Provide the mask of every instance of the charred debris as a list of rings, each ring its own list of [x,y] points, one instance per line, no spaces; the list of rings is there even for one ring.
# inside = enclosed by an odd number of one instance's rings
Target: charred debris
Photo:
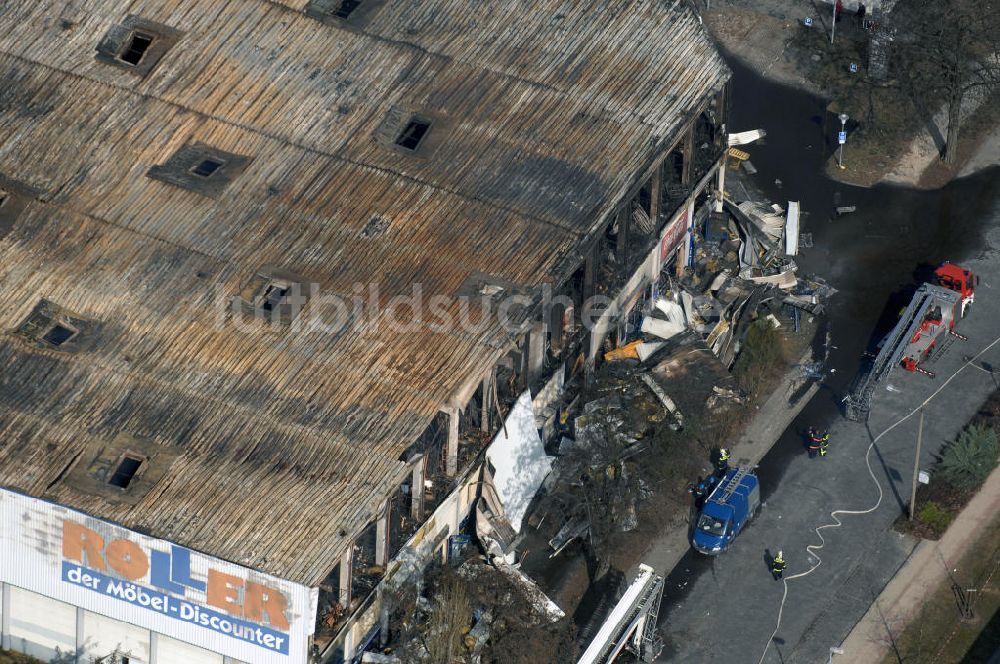
[[[786,208],[754,201],[725,201],[720,213],[707,204],[698,220],[689,264],[680,277],[668,270],[616,321],[594,368],[583,361],[583,354],[565,353],[552,376],[532,394],[531,412],[551,468],[531,502],[520,531],[510,527],[488,490],[480,499],[460,552],[423,576],[417,590],[398,594],[392,611],[409,617],[384,655],[364,654],[371,661],[431,661],[442,652],[456,661],[491,662],[501,635],[513,633],[531,662],[539,644],[554,644],[561,662],[571,660],[600,624],[615,586],[623,583],[620,535],[638,530],[645,513],[673,510],[662,518],[673,525],[683,524],[689,501],[682,488],[709,459],[708,444],[733,427],[753,395],[737,369],[754,325],[800,337],[807,348],[833,289],[821,279],[802,275],[789,251],[807,237],[788,243],[787,232],[799,233]],[[822,365],[806,362],[804,374],[822,376]],[[600,264],[613,270],[615,256],[607,255]],[[607,274],[600,281],[615,282],[615,275]]]

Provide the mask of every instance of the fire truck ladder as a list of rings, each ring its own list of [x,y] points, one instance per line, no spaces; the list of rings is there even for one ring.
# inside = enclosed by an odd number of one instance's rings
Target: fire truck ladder
[[[664,587],[664,578],[647,565],[640,565],[639,575],[628,588],[579,660],[577,664],[610,664],[626,649],[645,664],[653,662],[662,652],[662,642],[657,633],[658,614]]]
[[[925,284],[918,289],[910,303],[891,332],[881,342],[879,351],[868,368],[860,373],[848,394],[844,399],[846,418],[855,421],[864,421],[870,410],[872,397],[876,384],[886,376],[900,362],[909,342],[917,331],[927,311],[936,300],[949,300],[959,296],[955,292],[933,285]],[[920,373],[933,374],[925,370]]]

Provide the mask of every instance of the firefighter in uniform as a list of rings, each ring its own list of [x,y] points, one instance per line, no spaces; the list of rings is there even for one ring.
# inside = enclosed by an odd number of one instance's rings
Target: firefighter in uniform
[[[822,456],[826,456],[829,437],[828,433],[821,435],[815,427],[811,427],[808,431],[808,442],[807,446],[809,458],[815,458],[817,455]]]
[[[774,558],[772,562],[772,575],[775,581],[782,578],[783,572],[786,566],[786,562],[783,558],[783,552],[779,550],[778,554]]]
[[[695,502],[695,506],[700,509],[704,502],[711,484],[709,479],[699,477],[697,483],[693,483],[688,486],[688,492],[692,494]]]
[[[730,457],[729,451],[725,448],[720,448],[715,466],[715,476],[720,480],[724,478],[729,469],[728,461]]]

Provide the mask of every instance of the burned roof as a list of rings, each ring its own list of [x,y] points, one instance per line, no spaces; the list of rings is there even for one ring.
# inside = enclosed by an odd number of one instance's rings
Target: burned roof
[[[380,305],[420,284],[423,296],[454,296],[473,275],[487,275],[528,292],[563,275],[577,260],[577,248],[729,75],[695,15],[681,3],[622,0],[608,3],[435,0],[417,3],[372,0],[341,18],[334,3],[302,0],[143,0],[124,9],[118,1],[15,0],[0,9],[0,186],[11,203],[0,224],[0,282],[6,295],[0,314],[0,485],[47,498],[237,563],[313,586],[323,579],[406,470],[400,456],[453,394],[503,353],[510,337],[496,324],[472,333],[420,323],[414,328],[391,327],[384,305],[345,314],[328,295],[348,298],[373,285]],[[292,288],[308,286],[319,294],[306,297],[301,316],[283,310],[282,325],[238,324],[230,300],[271,311]],[[119,501],[72,481],[83,466],[114,474],[117,463],[128,467],[141,494]]]

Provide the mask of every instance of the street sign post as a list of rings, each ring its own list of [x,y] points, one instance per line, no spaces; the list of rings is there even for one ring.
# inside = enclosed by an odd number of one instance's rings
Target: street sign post
[[[838,166],[842,169],[844,168],[842,159],[843,155],[843,147],[847,137],[846,127],[846,123],[849,117],[846,113],[840,113],[839,118],[842,125],[841,130],[838,134],[839,151],[838,158]]]

